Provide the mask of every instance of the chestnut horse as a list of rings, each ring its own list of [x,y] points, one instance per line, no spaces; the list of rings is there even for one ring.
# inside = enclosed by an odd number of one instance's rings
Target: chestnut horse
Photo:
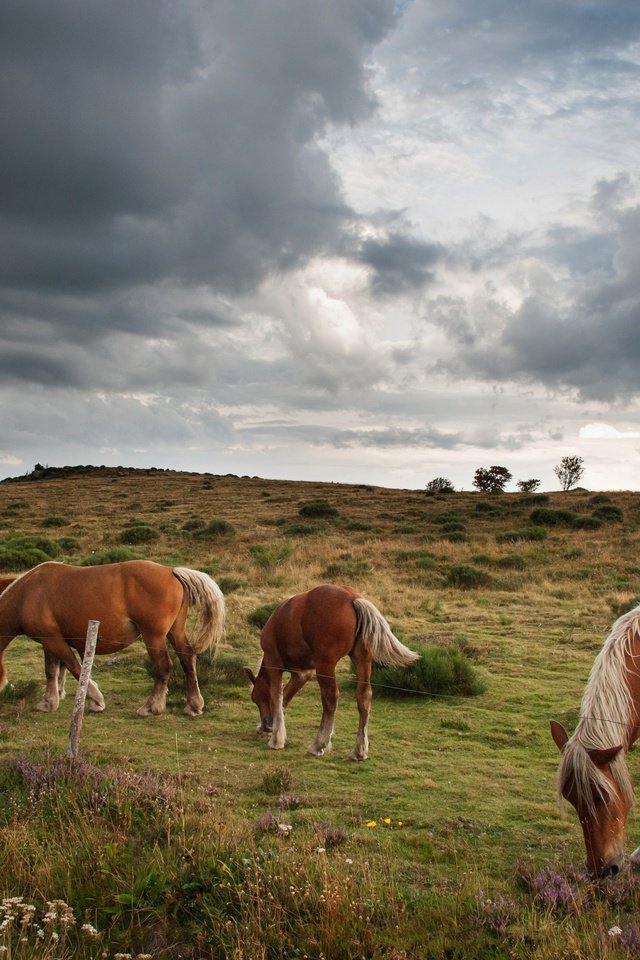
[[[26,634],[43,646],[45,653],[46,691],[37,709],[55,711],[64,692],[64,668],[78,680],[81,668],[74,650],[83,654],[88,620],[100,620],[96,655],[113,654],[128,646],[141,635],[153,666],[154,684],[150,697],[136,712],[141,716],[161,713],[165,708],[171,662],[167,648],[167,639],[175,650],[185,675],[187,705],[184,711],[193,716],[201,715],[204,705],[197,679],[195,656],[218,642],[224,628],[224,598],[217,584],[206,573],[181,567],[170,568],[144,559],[89,567],[76,567],[54,562],[44,562],[11,582],[4,579],[0,593],[0,691],[8,680],[1,654],[16,635]],[[88,709],[96,713],[105,709],[104,699],[96,683],[92,680],[87,691]],[[196,606],[200,614],[197,635],[187,640],[185,626],[190,602]]]
[[[308,750],[318,757],[330,750],[338,695],[335,668],[338,661],[346,655],[350,656],[356,672],[356,697],[359,713],[359,726],[355,746],[348,758],[362,761],[368,757],[368,723],[372,693],[371,680],[372,661],[395,666],[405,666],[420,658],[394,636],[387,622],[374,605],[352,589],[329,585],[323,585],[287,599],[274,611],[264,628],[261,638],[263,657],[257,676],[247,668],[246,672],[253,685],[252,699],[259,709],[261,721],[257,732],[271,732],[268,746],[273,749],[284,749],[286,738],[284,708],[315,672],[320,688],[323,709],[321,722],[315,741]],[[282,678],[285,671],[292,675],[283,692]]]
[[[558,776],[559,794],[575,807],[583,830],[588,868],[591,874],[601,877],[617,875],[623,864],[623,849],[626,821],[633,802],[633,791],[625,755],[640,733],[640,674],[637,667],[640,654],[640,605],[617,619],[594,663],[584,694],[578,723],[571,738],[559,723],[551,720],[551,734],[562,755]],[[631,863],[640,863],[640,847],[631,856]]]

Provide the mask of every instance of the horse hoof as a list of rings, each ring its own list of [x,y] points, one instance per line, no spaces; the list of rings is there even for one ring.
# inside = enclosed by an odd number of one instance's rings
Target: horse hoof
[[[87,706],[88,712],[93,713],[99,713],[105,710],[106,704],[102,703],[102,704],[97,703],[93,701],[90,701]]]
[[[271,749],[275,750],[279,750],[284,749],[285,745],[284,743],[271,742],[273,741],[271,739],[268,743],[268,747]]]
[[[184,710],[185,714],[194,718],[202,716],[203,712],[203,708],[197,709],[187,705]]]
[[[353,750],[347,757],[348,760],[359,762],[366,760],[369,756],[366,754],[360,753]]]
[[[52,706],[48,701],[44,700],[35,705],[35,710],[42,712],[53,712],[57,707]]]
[[[313,756],[320,757],[324,755],[326,748],[318,747],[315,745],[313,745],[308,748],[308,754]]]

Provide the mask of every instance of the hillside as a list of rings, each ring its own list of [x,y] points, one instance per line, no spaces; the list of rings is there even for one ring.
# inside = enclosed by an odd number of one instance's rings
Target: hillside
[[[99,927],[110,949],[137,949],[157,956],[367,958],[610,956],[606,930],[617,923],[626,931],[640,902],[632,877],[617,895],[588,891],[575,878],[585,853],[575,815],[562,816],[554,794],[558,755],[547,730],[552,716],[572,730],[588,672],[615,616],[640,600],[640,494],[629,492],[427,496],[423,491],[155,471],[115,474],[104,468],[74,468],[69,476],[15,480],[0,485],[0,571],[7,576],[49,557],[74,564],[138,556],[208,571],[228,598],[227,631],[215,665],[201,657],[201,685],[208,707],[198,721],[184,716],[179,673],[163,716],[134,718],[151,684],[141,643],[96,662],[95,673],[108,705],[104,714],[87,716],[82,735],[86,779],[47,774],[65,750],[72,696],[53,715],[33,712],[44,682],[41,650],[33,641],[19,637],[4,652],[12,686],[0,694],[0,756],[4,777],[0,805],[2,895],[65,900]],[[350,583],[378,606],[403,642],[461,650],[485,685],[477,697],[397,696],[374,686],[370,760],[360,765],[344,761],[355,736],[357,713],[345,660],[333,753],[318,760],[305,754],[321,716],[317,686],[311,682],[289,707],[287,749],[271,753],[255,731],[258,715],[240,669],[259,660],[258,609],[322,582]],[[551,904],[540,876],[544,870],[578,902],[580,910]],[[105,792],[85,822],[81,802]],[[83,847],[100,870],[88,871]],[[99,789],[90,778],[107,777]]]

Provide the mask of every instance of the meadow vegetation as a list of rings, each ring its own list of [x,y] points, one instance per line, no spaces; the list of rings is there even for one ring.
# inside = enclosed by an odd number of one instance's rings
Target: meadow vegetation
[[[88,471],[80,477],[0,484],[0,570],[5,576],[49,559],[84,565],[140,557],[203,569],[216,578],[227,598],[227,632],[214,660],[201,656],[198,670],[207,706],[200,720],[184,716],[182,679],[176,664],[164,715],[137,719],[134,710],[149,690],[148,664],[142,643],[96,661],[94,672],[108,704],[105,713],[84,718],[81,761],[64,760],[75,683],[55,715],[34,712],[44,681],[41,647],[19,637],[4,651],[11,684],[0,695],[0,956],[90,959],[123,957],[348,960],[424,960],[430,958],[640,958],[640,880],[633,873],[597,886],[584,877],[582,837],[573,811],[563,814],[556,800],[555,777],[559,756],[547,730],[551,717],[573,729],[588,671],[615,617],[640,601],[640,494],[576,490],[546,494],[453,493],[172,473],[114,476]],[[255,730],[259,718],[242,667],[257,667],[261,625],[285,596],[330,581],[352,585],[376,604],[405,644],[423,652],[415,685],[409,670],[394,676],[375,669],[369,759],[360,765],[346,761],[358,723],[349,661],[343,665],[333,753],[319,759],[306,755],[321,716],[317,684],[310,682],[288,707],[288,747],[272,753]],[[638,826],[630,818],[628,849],[638,846]]]

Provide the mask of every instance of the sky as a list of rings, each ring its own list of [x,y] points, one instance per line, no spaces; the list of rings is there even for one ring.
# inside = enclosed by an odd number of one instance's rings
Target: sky
[[[516,480],[539,479],[543,490],[559,489],[554,468],[565,455],[583,457],[583,485],[591,489],[640,489],[640,4],[633,0],[160,0],[4,0],[0,7],[0,478],[28,473],[36,463],[147,466],[269,478],[362,483],[417,490],[440,475],[470,491],[477,467],[506,466]]]

